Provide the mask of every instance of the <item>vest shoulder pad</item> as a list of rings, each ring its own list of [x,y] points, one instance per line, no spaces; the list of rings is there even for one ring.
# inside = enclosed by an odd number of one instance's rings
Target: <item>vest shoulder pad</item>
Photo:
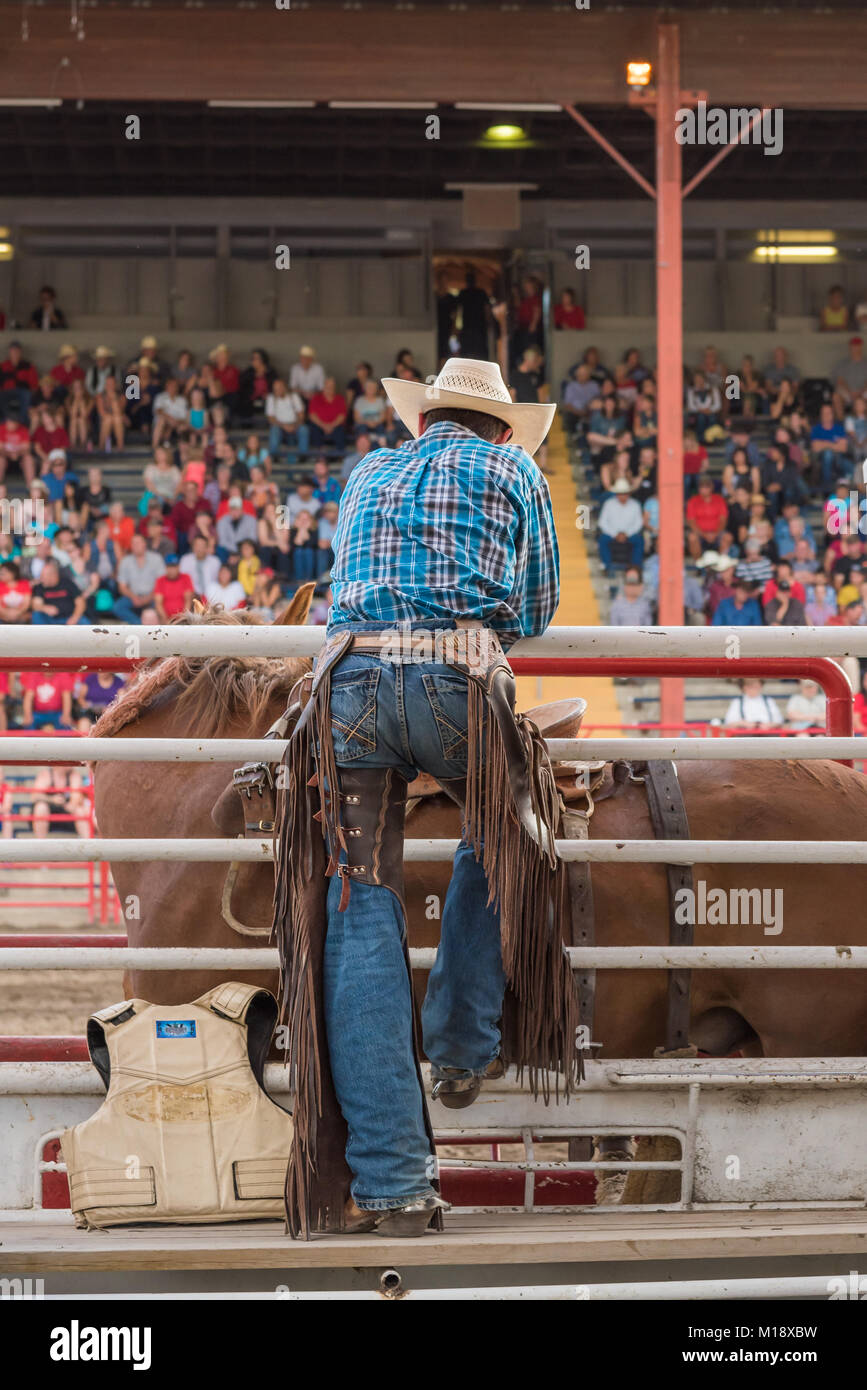
[[[228,982],[205,993],[193,1002],[196,1006],[208,1009],[219,1016],[241,1023],[245,1021],[247,1013],[253,1000],[260,996],[266,996],[273,1000],[273,995],[266,989],[251,985],[245,985],[238,982]]]

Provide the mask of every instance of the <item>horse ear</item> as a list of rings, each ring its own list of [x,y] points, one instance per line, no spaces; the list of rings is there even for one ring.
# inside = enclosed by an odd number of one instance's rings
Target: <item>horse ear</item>
[[[197,615],[203,614],[206,610],[206,605],[197,598],[194,598],[192,604],[192,612]]]
[[[314,583],[310,582],[300,586],[287,608],[271,625],[304,625],[307,621],[315,587]]]

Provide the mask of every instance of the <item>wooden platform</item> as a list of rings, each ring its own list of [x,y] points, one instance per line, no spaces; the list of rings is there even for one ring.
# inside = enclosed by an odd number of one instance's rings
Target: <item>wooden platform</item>
[[[308,1243],[289,1240],[279,1223],[169,1227],[117,1228],[100,1232],[78,1231],[68,1219],[32,1223],[0,1222],[0,1265],[5,1275],[41,1276],[58,1272],[351,1268],[389,1265],[483,1265],[678,1260],[846,1254],[867,1257],[867,1210],[786,1211],[774,1212],[660,1212],[644,1214],[606,1213],[448,1216],[446,1230],[414,1240],[389,1240],[374,1236],[318,1237]]]

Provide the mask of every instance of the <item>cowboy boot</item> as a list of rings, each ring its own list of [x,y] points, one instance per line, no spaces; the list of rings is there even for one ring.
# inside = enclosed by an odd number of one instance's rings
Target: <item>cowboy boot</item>
[[[378,1235],[389,1237],[410,1238],[424,1235],[436,1210],[450,1210],[449,1204],[436,1195],[432,1195],[414,1200],[398,1208],[372,1211],[359,1208],[351,1197],[344,1207],[344,1233],[357,1234],[374,1232]]]
[[[447,1108],[465,1108],[472,1104],[479,1095],[483,1081],[502,1077],[506,1071],[501,1056],[496,1056],[482,1073],[467,1074],[456,1068],[437,1068],[431,1091],[431,1099],[440,1102]]]

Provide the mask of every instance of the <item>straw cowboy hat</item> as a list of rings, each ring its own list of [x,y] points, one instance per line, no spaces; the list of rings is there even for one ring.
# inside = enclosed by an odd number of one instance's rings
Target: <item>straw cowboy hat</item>
[[[95,348],[94,353],[94,358],[114,358],[115,354],[113,350],[106,346],[102,345]]]
[[[67,357],[77,355],[78,349],[74,345],[68,344],[63,344],[58,351],[58,359],[62,360]]]
[[[220,343],[209,352],[209,360],[215,360],[217,356],[222,353],[229,354],[229,349],[227,343]]]
[[[157,339],[152,335],[146,335],[141,340],[140,345],[140,349],[149,350],[156,350],[158,346]]]
[[[429,384],[396,378],[383,378],[382,383],[388,397],[401,420],[413,436],[418,437],[418,416],[435,409],[451,407],[476,411],[496,417],[513,429],[511,443],[522,447],[532,456],[547,436],[556,411],[556,404],[513,403],[497,364],[477,359],[449,358],[435,380]]]

